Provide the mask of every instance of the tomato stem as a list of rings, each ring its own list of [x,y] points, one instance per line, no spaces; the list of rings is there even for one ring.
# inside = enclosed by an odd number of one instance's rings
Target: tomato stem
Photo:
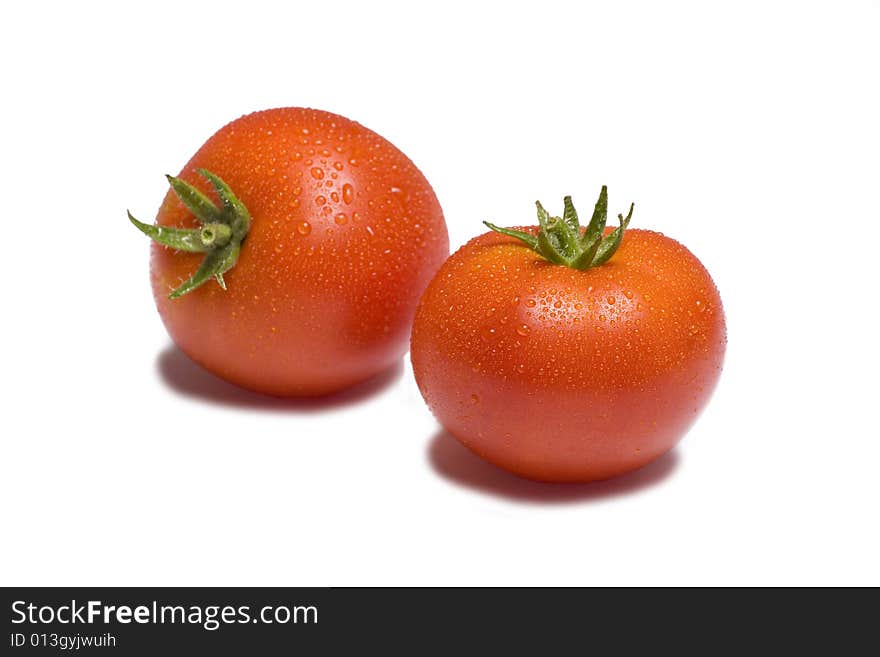
[[[623,234],[631,219],[634,208],[632,203],[626,217],[618,214],[619,226],[607,236],[603,236],[607,219],[607,187],[603,185],[591,219],[585,229],[581,227],[578,216],[570,196],[563,198],[564,209],[562,217],[554,217],[549,215],[540,202],[536,201],[537,216],[540,228],[536,236],[526,232],[497,226],[487,221],[482,222],[492,230],[520,240],[531,249],[549,261],[553,263],[581,270],[602,265],[610,259],[620,246]]]
[[[218,247],[225,246],[230,240],[232,236],[232,230],[230,226],[222,223],[214,223],[203,226],[200,232],[200,239],[205,246],[212,247]]]
[[[168,296],[173,299],[191,292],[213,277],[224,291],[226,286],[223,274],[236,265],[242,242],[250,229],[251,218],[247,209],[223,180],[215,174],[204,169],[197,169],[198,173],[212,184],[223,207],[218,206],[197,188],[179,178],[166,176],[173,191],[202,225],[200,229],[186,229],[146,224],[135,219],[129,211],[128,216],[133,225],[156,242],[170,248],[182,251],[205,253],[205,257],[196,272]]]

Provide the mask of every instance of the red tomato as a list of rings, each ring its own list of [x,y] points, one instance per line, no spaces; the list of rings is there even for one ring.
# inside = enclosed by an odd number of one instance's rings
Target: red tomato
[[[452,435],[481,457],[524,478],[560,482],[579,482],[609,478],[643,466],[672,448],[698,416],[719,379],[726,342],[725,322],[719,293],[705,268],[683,245],[657,232],[635,229],[624,233],[618,251],[606,263],[582,270],[549,262],[516,238],[492,232],[474,238],[445,262],[423,295],[415,319],[410,353],[419,388],[434,414]],[[538,227],[521,229],[530,236],[538,235]]]
[[[213,188],[196,170],[206,170],[226,183],[250,216],[250,227],[240,244],[240,253],[227,253],[234,266],[219,278],[209,280],[176,299],[168,295],[196,272],[205,254],[186,253],[153,243],[150,275],[158,310],[174,342],[195,361],[226,380],[253,390],[280,396],[325,394],[361,382],[390,367],[404,353],[418,297],[448,253],[448,236],[440,206],[427,180],[404,154],[376,133],[341,116],[311,109],[285,108],[254,113],[231,122],[210,138],[171,182],[178,186],[167,194],[155,220],[159,226],[199,230],[201,223],[179,197],[190,183],[223,209]]]

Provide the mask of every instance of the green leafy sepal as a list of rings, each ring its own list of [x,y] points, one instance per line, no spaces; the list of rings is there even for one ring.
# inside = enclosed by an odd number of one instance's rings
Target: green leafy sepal
[[[538,219],[540,227],[537,235],[518,230],[500,227],[486,221],[482,222],[492,230],[519,240],[550,262],[580,270],[598,266],[607,262],[619,248],[623,234],[631,219],[634,208],[632,203],[626,217],[618,214],[619,226],[607,235],[603,237],[607,218],[607,187],[603,185],[591,219],[585,230],[581,226],[570,196],[564,197],[564,211],[562,217],[553,217],[544,209],[540,202],[536,202]]]
[[[226,286],[223,275],[236,264],[242,244],[251,225],[251,218],[247,209],[230,188],[219,176],[205,169],[197,169],[198,173],[211,184],[221,202],[221,208],[198,189],[179,178],[166,176],[172,189],[181,201],[193,214],[202,225],[197,229],[188,229],[146,224],[135,219],[129,211],[128,216],[131,223],[146,235],[158,243],[173,249],[189,252],[206,253],[205,257],[195,273],[168,296],[173,299],[191,292],[212,278],[225,290]]]

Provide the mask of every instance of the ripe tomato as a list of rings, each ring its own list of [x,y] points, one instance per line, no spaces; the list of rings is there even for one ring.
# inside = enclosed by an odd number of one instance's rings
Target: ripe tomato
[[[486,233],[470,241],[447,260],[426,290],[416,313],[410,355],[420,390],[436,417],[453,436],[481,457],[516,474],[536,480],[569,482],[605,479],[641,467],[669,450],[684,434],[708,400],[719,376],[726,343],[725,322],[719,293],[705,268],[683,245],[659,233],[643,230],[622,231],[618,250],[603,264],[583,269],[565,265],[586,259],[583,242],[572,251],[565,251],[565,236],[586,240],[567,197],[565,222],[573,227],[554,237],[552,225],[564,221],[544,215],[542,222],[560,253],[547,252],[553,263],[522,242],[527,238],[535,249],[539,227]],[[612,248],[618,232],[605,231],[601,196],[590,230]]]
[[[418,297],[448,253],[448,237],[441,208],[427,180],[404,154],[379,135],[343,117],[312,109],[284,108],[253,113],[229,123],[210,138],[175,177],[156,218],[157,226],[187,229],[175,233],[131,220],[157,240],[157,229],[179,249],[152,243],[151,282],[159,313],[174,342],[195,361],[226,380],[253,390],[280,396],[325,394],[361,382],[390,367],[404,353]],[[183,253],[184,242],[223,229],[226,241],[231,231],[220,223],[232,226],[232,241],[225,250],[202,253]],[[218,221],[199,228],[194,209]],[[206,274],[179,287],[199,269],[205,257]],[[183,296],[168,298],[176,288]],[[232,193],[222,194],[224,182]]]

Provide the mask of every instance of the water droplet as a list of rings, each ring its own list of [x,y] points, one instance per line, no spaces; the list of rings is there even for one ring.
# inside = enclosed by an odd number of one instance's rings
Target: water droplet
[[[338,170],[336,171],[340,171],[343,169],[343,165],[340,161],[335,161],[333,164],[334,169]]]
[[[525,305],[529,307],[535,307],[537,302],[533,299],[530,298],[525,301]]]
[[[530,333],[530,327],[526,324],[522,324],[516,327],[516,331],[519,335],[525,337]]]
[[[357,166],[359,165],[359,161],[355,158],[350,158],[349,161],[348,161],[351,166]]]
[[[327,205],[322,208],[322,214],[324,215],[328,215],[332,214],[333,210],[331,206]]]
[[[350,204],[352,202],[354,194],[354,190],[352,185],[348,183],[345,183],[342,188],[342,196],[343,200],[346,204]]]
[[[484,340],[489,341],[494,340],[497,335],[497,330],[493,327],[489,326],[485,327],[481,330],[481,335]]]
[[[525,371],[525,365],[521,363],[515,365],[515,371],[521,374]]]
[[[633,298],[633,294],[632,291],[625,291],[624,294],[627,299],[631,299]]]
[[[330,194],[331,199],[334,203],[338,203],[339,201],[339,194],[335,191]]]
[[[324,205],[327,201],[326,197],[323,196],[323,195],[319,195],[315,197],[315,203],[319,206],[320,206]]]
[[[479,398],[477,394],[473,393],[470,397],[471,399],[471,403],[474,404],[478,404],[479,402]]]
[[[609,305],[614,305],[616,302],[616,298],[613,296],[608,296],[606,300]]]
[[[561,308],[562,304],[563,303],[559,300],[558,300],[554,302],[553,307],[559,309],[557,308]]]
[[[343,225],[347,223],[348,218],[346,214],[344,213],[338,213],[335,217],[335,223],[339,225]]]
[[[297,232],[302,235],[308,235],[311,231],[312,228],[310,223],[306,221],[302,221],[297,226]]]
[[[310,171],[312,177],[319,180],[324,178],[324,170],[319,167],[313,167]]]

